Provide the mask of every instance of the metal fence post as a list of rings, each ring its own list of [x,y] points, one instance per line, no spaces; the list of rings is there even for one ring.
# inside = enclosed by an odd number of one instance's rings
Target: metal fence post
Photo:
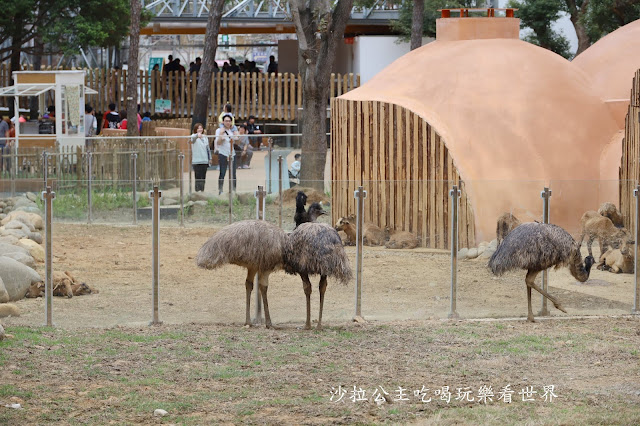
[[[15,141],[10,149],[10,165],[11,169],[10,173],[11,181],[11,197],[15,197],[16,192],[17,164],[17,147]]]
[[[42,154],[43,160],[43,173],[44,187],[46,190],[48,183],[48,153],[44,150]]]
[[[261,294],[259,290],[259,278],[257,273],[254,282],[255,298],[254,309],[254,315],[253,324],[262,324],[264,321],[262,311],[262,305]],[[265,220],[264,210],[265,206],[265,199],[266,193],[263,186],[258,186],[258,190],[255,191],[256,203],[256,220]]]
[[[548,224],[549,222],[549,198],[551,197],[552,191],[548,187],[544,187],[544,189],[541,193],[541,197],[543,200],[543,223]],[[541,295],[542,305],[540,312],[539,310],[538,316],[546,316],[550,315],[547,304],[547,298]],[[542,288],[546,293],[548,290],[548,270],[544,270],[542,273]]]
[[[282,155],[278,155],[279,180],[278,178],[279,185],[278,183],[279,189],[279,227],[282,228],[283,205],[283,186],[282,182],[283,174],[283,159]]]
[[[235,155],[233,155],[233,145],[230,151],[231,151],[228,162],[229,192],[229,198],[228,215],[229,225],[233,222],[232,212],[233,200],[233,192],[234,176],[235,168],[234,170],[235,162]]]
[[[87,182],[87,188],[88,216],[87,220],[90,225],[92,222],[92,152],[90,151],[86,153],[87,155],[87,173],[88,177]]]
[[[138,153],[132,153],[131,156],[133,164],[132,167],[132,174],[133,178],[132,185],[133,209],[133,224],[137,226],[137,161]]]
[[[639,265],[638,263],[640,239],[640,231],[639,227],[640,221],[640,185],[637,185],[633,192],[636,199],[635,218],[635,230],[636,236],[635,240],[636,244],[635,245],[634,276],[634,305],[632,309],[632,314],[640,314],[640,299],[639,278],[638,280],[639,272]]]
[[[362,186],[358,186],[358,190],[354,191],[354,197],[357,201],[357,216],[356,220],[357,224],[356,229],[356,275],[355,298],[355,315],[354,319],[359,317],[362,318],[361,305],[362,281],[363,234],[363,228],[364,200],[367,196],[367,191],[364,190]]]
[[[183,153],[178,154],[179,163],[180,177],[179,181],[180,195],[180,226],[184,227],[184,172],[183,167],[184,169],[184,159],[185,157]]]
[[[192,167],[189,167],[189,195],[191,198],[192,192]],[[189,145],[189,164],[191,164],[192,158],[192,147],[190,142]],[[209,143],[208,139],[207,142],[208,143]],[[209,162],[208,167],[210,164]],[[206,174],[205,177],[206,179]]]
[[[271,194],[272,192],[272,142],[273,142],[272,138],[268,138],[268,193]]]
[[[45,214],[45,306],[46,326],[53,327],[52,316],[52,293],[53,289],[52,268],[52,200],[55,199],[55,192],[52,192],[51,187],[48,185],[41,195],[41,199],[44,200]]]
[[[452,205],[451,212],[451,280],[450,303],[450,311],[447,317],[451,319],[459,318],[459,315],[456,310],[457,300],[457,268],[458,246],[458,211],[459,197],[461,196],[461,192],[456,184],[453,186],[449,193]]]
[[[149,191],[149,196],[152,200],[152,320],[149,325],[162,324],[159,320],[158,306],[159,280],[159,206],[162,193],[158,188],[157,184],[155,184],[152,191]]]

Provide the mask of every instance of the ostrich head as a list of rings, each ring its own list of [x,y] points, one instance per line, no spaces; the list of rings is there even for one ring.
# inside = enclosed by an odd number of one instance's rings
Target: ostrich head
[[[588,275],[592,266],[595,262],[595,260],[592,255],[591,257],[590,255],[586,257],[584,261],[585,267],[585,271],[586,271]]]
[[[323,215],[327,213],[323,208],[321,204],[317,202],[315,202],[310,205],[307,212],[312,222],[315,222],[319,216]]]
[[[301,207],[306,205],[307,197],[307,195],[302,191],[298,191],[296,198],[296,205],[297,207]]]

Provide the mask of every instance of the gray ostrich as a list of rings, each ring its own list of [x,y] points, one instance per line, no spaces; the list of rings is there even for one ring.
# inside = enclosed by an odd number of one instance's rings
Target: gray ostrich
[[[507,235],[489,261],[489,267],[494,275],[499,275],[514,269],[523,269],[527,270],[525,281],[527,288],[528,310],[527,321],[535,323],[531,303],[531,289],[533,288],[553,303],[556,308],[566,313],[559,301],[535,284],[535,279],[538,273],[551,267],[559,268],[566,265],[574,277],[582,283],[588,279],[594,260],[593,256],[587,256],[583,263],[579,245],[575,241],[565,230],[556,225],[539,223],[524,223],[514,229]]]
[[[259,287],[264,305],[266,328],[272,328],[267,299],[268,281],[270,273],[282,267],[283,263],[283,253],[286,237],[285,232],[276,226],[264,221],[252,220],[246,220],[227,225],[211,237],[200,249],[196,257],[197,266],[208,269],[214,269],[226,264],[233,264],[247,268],[247,274],[245,282],[246,292],[246,318],[245,325],[251,325],[250,316],[250,300],[255,274],[259,273]]]
[[[287,236],[283,257],[285,272],[292,274],[299,274],[303,282],[303,287],[306,297],[306,318],[305,329],[311,329],[310,312],[310,297],[312,290],[312,285],[308,275],[320,275],[319,288],[320,297],[319,316],[317,329],[322,329],[322,317],[324,298],[327,285],[327,277],[331,276],[345,284],[352,278],[352,271],[340,238],[336,230],[327,224],[309,222],[301,224]]]

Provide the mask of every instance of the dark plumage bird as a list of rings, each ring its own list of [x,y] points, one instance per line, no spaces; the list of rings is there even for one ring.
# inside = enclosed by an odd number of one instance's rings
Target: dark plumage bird
[[[317,202],[312,203],[306,211],[303,209],[306,203],[307,197],[305,193],[299,190],[296,200],[296,212],[294,216],[294,220],[296,224],[296,229],[301,223],[315,222],[319,216],[326,214],[326,211],[323,209],[321,204]]]
[[[310,314],[310,298],[312,286],[308,275],[320,275],[319,287],[320,297],[319,317],[317,328],[321,329],[323,305],[328,276],[334,277],[341,282],[346,284],[352,277],[352,271],[341,240],[336,230],[327,224],[315,223],[311,222],[302,224],[287,236],[283,254],[283,259],[285,272],[292,274],[299,274],[303,282],[307,305],[305,329],[311,329]]]
[[[559,301],[535,284],[535,279],[538,273],[551,267],[559,268],[565,266],[569,268],[570,272],[578,281],[585,282],[589,277],[590,271],[595,259],[591,256],[587,256],[583,263],[579,246],[569,233],[560,227],[552,224],[534,223],[524,223],[514,229],[507,235],[489,261],[489,267],[494,275],[499,275],[514,269],[523,269],[527,270],[525,281],[527,287],[528,309],[528,322],[534,322],[531,301],[531,289],[533,288],[553,303],[556,308],[566,313]]]

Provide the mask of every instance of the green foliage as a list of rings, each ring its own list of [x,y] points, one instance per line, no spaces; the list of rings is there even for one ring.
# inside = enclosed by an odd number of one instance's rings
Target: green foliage
[[[435,37],[436,31],[436,19],[442,15],[437,9],[466,7],[471,8],[484,6],[484,2],[480,0],[425,0],[424,9],[423,32],[423,36],[428,37]],[[403,0],[399,12],[399,19],[396,21],[392,21],[392,28],[400,34],[400,39],[404,41],[409,41],[411,37],[411,27],[412,19],[413,1],[407,0]]]
[[[636,0],[591,0],[582,21],[587,30],[587,34],[592,42],[598,41],[597,40],[620,27],[640,18],[640,1]]]
[[[566,10],[566,5],[564,0],[511,0],[507,6],[519,9],[515,15],[521,19],[521,29],[530,29],[532,32],[524,37],[524,40],[531,43],[552,51],[566,58],[572,58],[569,42],[564,36],[551,28],[553,22],[559,19]]]

